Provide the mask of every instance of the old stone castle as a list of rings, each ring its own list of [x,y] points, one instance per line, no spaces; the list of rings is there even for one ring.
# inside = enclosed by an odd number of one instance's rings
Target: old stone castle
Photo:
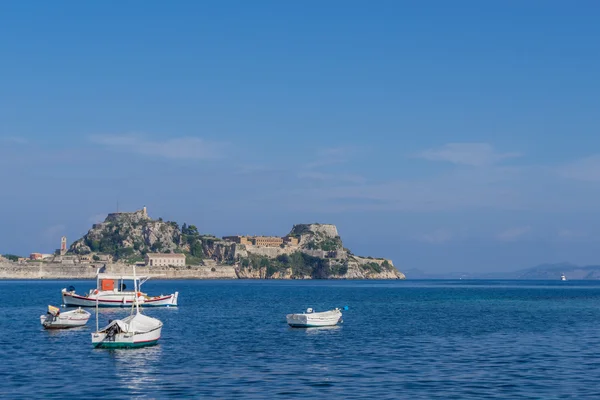
[[[235,243],[244,245],[257,246],[270,247],[293,246],[298,246],[299,242],[298,238],[290,236],[281,237],[265,236],[244,236],[236,235],[234,236],[224,236],[223,240]]]

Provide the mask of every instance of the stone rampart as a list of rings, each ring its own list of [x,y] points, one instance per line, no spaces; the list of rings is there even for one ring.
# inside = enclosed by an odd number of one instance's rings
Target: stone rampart
[[[76,265],[67,265],[60,263],[44,263],[40,262],[32,263],[22,263],[0,262],[0,279],[95,279],[97,270],[104,264],[89,264],[83,263]],[[236,279],[237,277],[234,267],[225,265],[215,265],[213,266],[175,267],[161,267],[157,268],[137,267],[136,272],[141,275],[161,275],[158,279]],[[125,275],[132,273],[132,267],[124,264],[107,264],[105,272]]]

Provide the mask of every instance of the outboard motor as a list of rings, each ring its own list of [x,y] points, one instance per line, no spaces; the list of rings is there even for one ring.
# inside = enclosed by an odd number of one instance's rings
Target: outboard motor
[[[106,333],[106,339],[110,341],[114,341],[114,338],[115,336],[118,332],[118,325],[115,324],[108,329]]]

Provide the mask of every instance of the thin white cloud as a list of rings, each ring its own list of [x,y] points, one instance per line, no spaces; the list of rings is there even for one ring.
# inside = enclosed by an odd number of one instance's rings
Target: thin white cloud
[[[522,155],[514,152],[508,153],[497,153],[490,144],[484,143],[449,143],[439,148],[431,149],[426,150],[416,155],[416,157],[431,161],[441,161],[464,165],[477,166],[493,165],[505,159],[514,158]]]
[[[306,170],[326,166],[347,163],[358,151],[357,147],[350,146],[340,146],[338,147],[321,148],[317,149],[315,159],[311,162],[305,165]]]
[[[531,232],[532,228],[529,226],[522,226],[520,227],[514,227],[501,232],[496,236],[498,240],[505,241],[514,241],[519,239]]]
[[[515,180],[522,179],[519,172],[512,169],[493,169],[486,174],[478,170],[460,171],[454,171],[431,179],[421,180],[399,180],[373,184],[349,184],[330,187],[308,189],[304,188],[295,197],[310,197],[312,205],[318,199],[335,207],[336,203],[344,204],[344,208],[353,207],[349,204],[355,204],[357,209],[382,209],[404,211],[441,211],[461,209],[472,207],[480,208],[515,209],[521,208],[524,204],[518,189],[513,186]]]
[[[60,240],[61,236],[63,236],[66,230],[66,226],[62,224],[58,224],[45,228],[42,233],[43,237],[47,240],[52,240],[56,241],[57,245],[56,248],[59,248]]]
[[[558,232],[558,236],[562,238],[573,238],[582,236],[582,234],[580,232],[569,229],[563,229]]]
[[[298,178],[303,179],[314,180],[319,181],[340,182],[347,183],[345,182],[358,183],[363,183],[367,180],[362,176],[358,175],[346,174],[334,174],[326,173],[315,171],[304,171],[297,174]]]
[[[438,244],[445,243],[452,240],[454,237],[453,233],[445,229],[440,228],[435,230],[432,232],[417,236],[416,238],[417,240],[429,243]]]
[[[590,231],[575,229],[560,229],[555,235],[552,239],[562,242],[582,242],[597,241],[599,240],[598,236],[589,232]]]
[[[10,144],[16,144],[23,145],[29,143],[29,142],[26,138],[14,136],[9,136],[11,137],[5,137],[0,139],[0,142],[2,142]]]
[[[342,172],[331,172],[332,167],[342,164],[348,163],[358,151],[357,147],[349,146],[338,146],[340,147],[318,148],[316,152],[314,160],[302,166],[300,170],[296,172],[296,177],[302,180],[309,181],[315,181],[328,182],[332,184],[339,183],[349,183],[362,184],[367,181],[362,175]]]
[[[559,175],[564,178],[575,180],[591,182],[600,182],[600,154],[583,158],[564,165],[558,168]]]
[[[223,154],[223,150],[224,144],[207,141],[200,138],[190,137],[173,138],[164,140],[153,140],[141,135],[134,134],[118,135],[112,135],[93,135],[89,138],[91,142],[108,147],[114,150],[118,150],[146,155],[155,156],[172,159],[211,159],[220,158]]]

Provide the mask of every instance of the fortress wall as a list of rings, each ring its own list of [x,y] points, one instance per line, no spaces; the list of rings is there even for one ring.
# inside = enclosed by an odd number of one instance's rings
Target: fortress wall
[[[59,263],[44,263],[40,262],[32,263],[22,263],[0,262],[0,279],[95,279],[97,270],[102,264],[89,264],[67,265]],[[215,266],[173,267],[147,268],[148,267],[137,267],[136,270],[138,274],[164,275],[158,279],[237,279],[237,275],[233,266],[225,266],[217,265]],[[131,266],[120,264],[108,264],[105,272],[110,273],[129,275],[133,272]]]

